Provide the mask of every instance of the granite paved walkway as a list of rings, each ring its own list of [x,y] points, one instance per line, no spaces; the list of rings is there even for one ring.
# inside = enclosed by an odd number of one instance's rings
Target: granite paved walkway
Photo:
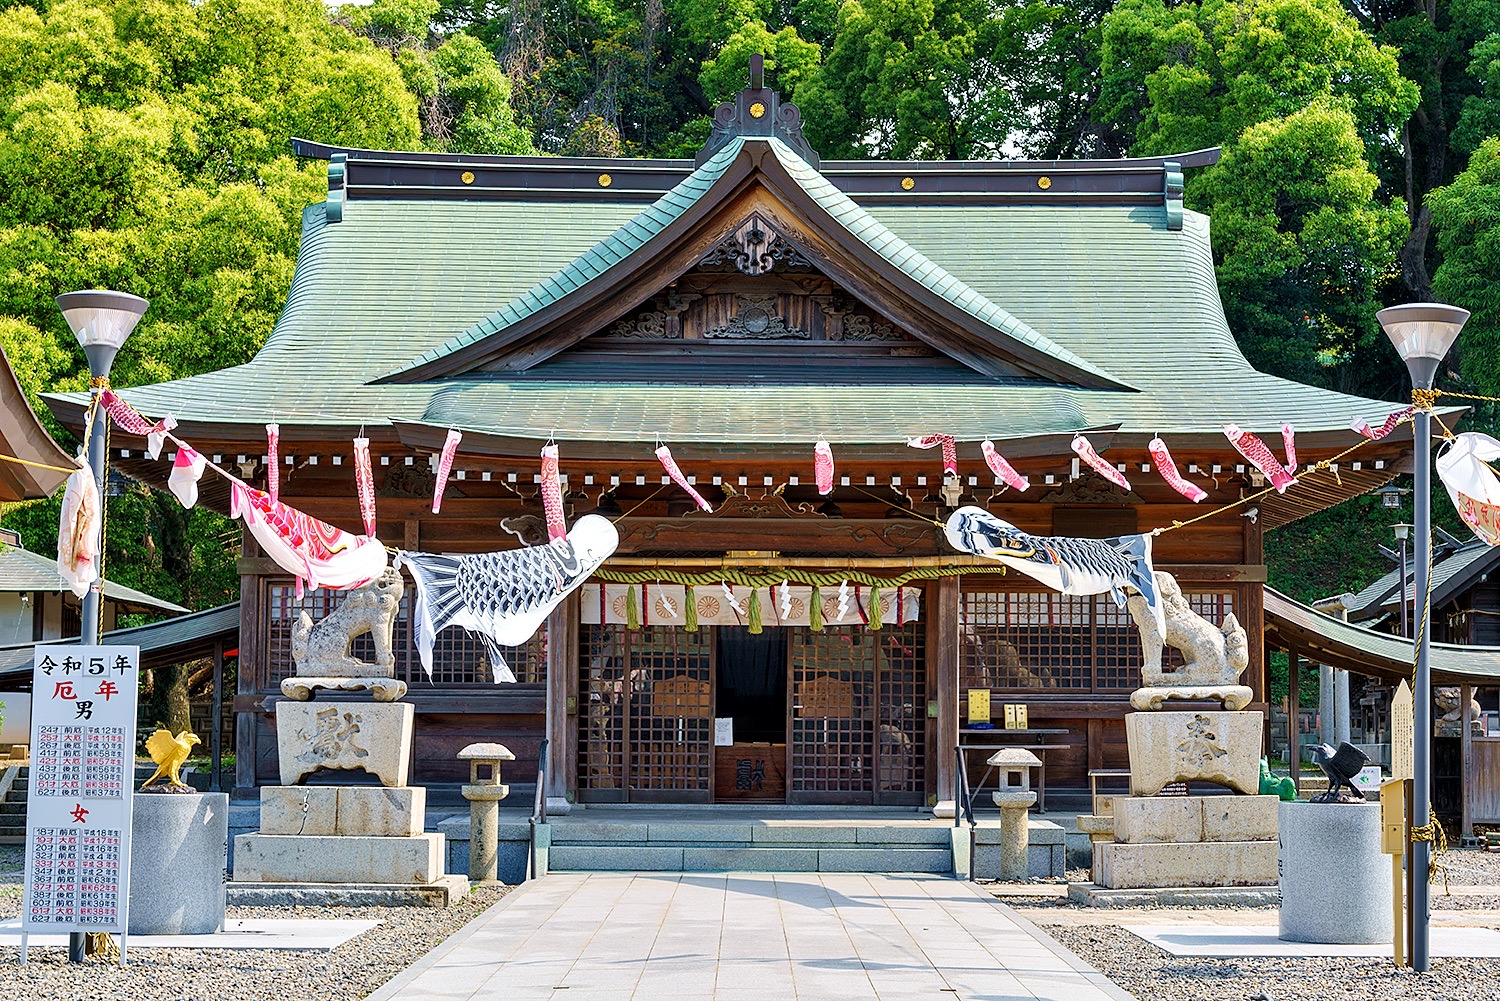
[[[375,994],[368,1001],[492,998],[510,1001],[756,1001],[1132,1001],[1128,995],[1001,903],[966,882],[937,876],[854,874],[657,874],[597,873],[553,875],[518,889]]]

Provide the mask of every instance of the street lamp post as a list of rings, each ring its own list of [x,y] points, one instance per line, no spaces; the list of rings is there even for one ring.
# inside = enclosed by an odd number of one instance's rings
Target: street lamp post
[[[1400,562],[1399,579],[1400,625],[1402,638],[1410,638],[1408,616],[1408,592],[1407,587],[1408,569],[1407,544],[1412,524],[1399,523],[1391,527],[1399,545]]]
[[[93,402],[109,387],[109,374],[117,353],[148,307],[147,300],[127,293],[103,290],[85,290],[58,295],[56,302],[85,353],[91,372],[90,390]],[[96,644],[100,637],[102,586],[102,552],[95,556],[95,579],[82,599],[80,641],[84,645]],[[89,464],[103,500],[107,468],[106,441],[108,416],[94,407],[88,447]],[[80,964],[85,958],[86,934],[75,932],[69,936],[69,960]],[[104,513],[101,503],[101,520]]]
[[[1452,346],[1469,315],[1467,310],[1446,304],[1418,303],[1389,307],[1378,312],[1377,319],[1409,370],[1417,409],[1414,416],[1415,596],[1420,596],[1420,614],[1413,607],[1416,633],[1416,659],[1414,683],[1413,827],[1427,827],[1431,822],[1431,748],[1433,721],[1430,661],[1431,487],[1431,407],[1417,397],[1419,391],[1432,390],[1439,365]],[[1429,882],[1430,840],[1413,841],[1408,863],[1414,876],[1410,910],[1412,926],[1411,967],[1420,973],[1429,970]]]

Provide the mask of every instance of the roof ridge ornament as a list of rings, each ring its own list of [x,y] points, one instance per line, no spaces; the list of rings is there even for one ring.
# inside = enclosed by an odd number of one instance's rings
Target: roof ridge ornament
[[[779,93],[764,86],[764,55],[754,54],[749,59],[749,86],[738,93],[734,99],[720,104],[714,111],[712,132],[703,149],[696,155],[696,165],[700,166],[737,137],[774,137],[782,140],[812,166],[818,167],[819,157],[803,136],[800,111],[794,103],[782,103]]]

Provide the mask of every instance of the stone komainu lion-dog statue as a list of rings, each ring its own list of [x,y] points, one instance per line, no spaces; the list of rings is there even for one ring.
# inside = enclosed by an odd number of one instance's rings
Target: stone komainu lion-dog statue
[[[292,653],[297,675],[305,677],[350,678],[394,677],[395,661],[392,642],[394,624],[404,592],[404,583],[398,571],[389,568],[381,577],[350,591],[335,611],[315,623],[305,611],[300,614],[292,635]],[[367,632],[371,634],[375,648],[374,664],[357,659],[351,654],[352,641]]]
[[[1166,632],[1162,635],[1143,597],[1132,593],[1126,603],[1141,635],[1144,657],[1142,667],[1143,688],[1131,699],[1136,708],[1159,708],[1163,698],[1213,697],[1223,699],[1227,708],[1242,708],[1250,699],[1250,689],[1237,683],[1249,662],[1247,633],[1231,612],[1218,628],[1192,610],[1175,579],[1168,572],[1156,571],[1154,576],[1165,612]],[[1163,654],[1168,645],[1181,652],[1186,663],[1172,672],[1163,667]],[[1199,697],[1193,689],[1203,690]]]

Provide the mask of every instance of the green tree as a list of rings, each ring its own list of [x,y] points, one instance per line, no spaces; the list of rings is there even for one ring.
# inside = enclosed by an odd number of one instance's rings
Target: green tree
[[[1354,389],[1386,388],[1394,373],[1388,352],[1365,357],[1380,338],[1373,316],[1406,234],[1404,208],[1381,197],[1374,163],[1419,101],[1418,88],[1400,75],[1395,50],[1375,44],[1334,0],[1206,0],[1169,6],[1162,0],[1121,0],[1103,22],[1100,117],[1133,124],[1135,155],[1164,154],[1218,145],[1226,150],[1220,164],[1188,175],[1188,203],[1213,215],[1219,278],[1232,328],[1256,367],[1288,377]]]
[[[1427,199],[1437,228],[1437,242],[1442,261],[1434,275],[1433,292],[1440,300],[1460,304],[1473,313],[1461,335],[1459,357],[1460,373],[1466,385],[1485,395],[1500,392],[1500,266],[1500,136],[1484,140],[1470,158],[1468,167],[1450,184],[1433,192]]]

